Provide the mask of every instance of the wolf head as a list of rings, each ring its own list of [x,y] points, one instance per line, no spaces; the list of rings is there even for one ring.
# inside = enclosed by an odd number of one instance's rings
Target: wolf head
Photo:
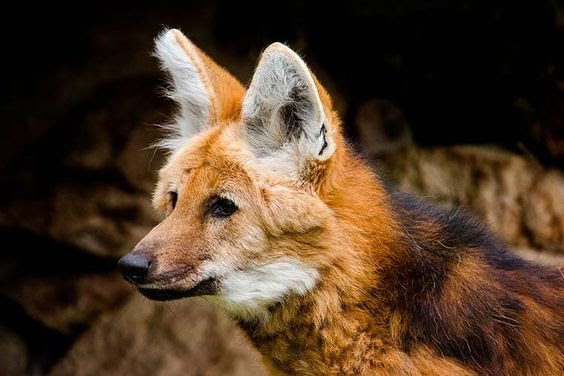
[[[164,300],[201,295],[217,302],[235,317],[248,320],[267,317],[269,308],[291,297],[304,295],[316,288],[332,258],[335,248],[347,242],[338,235],[335,213],[330,209],[331,192],[337,181],[338,170],[343,167],[339,155],[343,143],[338,120],[327,93],[299,56],[284,44],[274,43],[263,52],[247,90],[231,75],[202,52],[178,30],[166,30],[156,40],[155,53],[170,79],[168,94],[178,105],[178,113],[159,145],[169,151],[168,161],[161,170],[153,198],[154,207],[163,214],[164,220],[147,234],[132,251],[119,261],[123,275],[151,299]]]

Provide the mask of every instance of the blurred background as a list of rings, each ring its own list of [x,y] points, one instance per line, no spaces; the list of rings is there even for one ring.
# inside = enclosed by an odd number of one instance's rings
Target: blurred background
[[[272,7],[263,2],[207,2],[77,2],[70,5],[18,3],[1,13],[2,39],[0,185],[0,375],[263,375],[257,355],[223,313],[198,298],[159,305],[141,298],[116,273],[115,261],[129,250],[158,220],[150,206],[150,195],[163,155],[147,147],[160,136],[155,126],[170,117],[173,105],[158,94],[164,81],[155,59],[150,56],[154,38],[164,26],[180,28],[200,47],[247,84],[261,50],[273,41],[286,42],[302,55],[331,94],[341,114],[349,141],[388,179],[405,189],[444,205],[462,205],[489,223],[499,236],[525,257],[561,264],[564,253],[564,55],[564,5],[554,0],[503,2],[416,0],[341,2],[337,4],[287,1]]]

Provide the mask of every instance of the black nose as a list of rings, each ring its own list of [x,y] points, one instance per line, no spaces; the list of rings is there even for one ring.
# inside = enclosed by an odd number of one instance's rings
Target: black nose
[[[151,263],[148,259],[138,254],[134,253],[129,253],[121,258],[118,262],[118,266],[124,278],[129,281],[135,284],[139,284],[144,282],[147,276]]]

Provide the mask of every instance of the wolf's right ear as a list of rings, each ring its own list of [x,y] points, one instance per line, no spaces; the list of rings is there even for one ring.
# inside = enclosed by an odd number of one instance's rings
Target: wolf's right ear
[[[327,166],[336,149],[337,122],[333,114],[329,97],[302,59],[288,47],[279,43],[273,43],[262,54],[243,102],[242,115],[246,140],[258,161],[281,174],[299,180],[311,180],[312,165],[316,165],[315,170],[321,171],[320,165]]]
[[[157,145],[173,151],[183,146],[186,141],[198,133],[213,125],[237,119],[240,115],[241,103],[246,91],[239,81],[205,54],[187,38],[181,31],[173,29],[163,31],[156,39],[154,54],[160,61],[162,67],[170,77],[170,85],[166,92],[167,96],[175,101],[179,106],[180,110],[173,123],[165,127],[170,130],[170,134]]]

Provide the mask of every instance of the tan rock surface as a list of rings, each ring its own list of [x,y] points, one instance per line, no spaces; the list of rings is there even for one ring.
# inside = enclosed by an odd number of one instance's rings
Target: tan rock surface
[[[89,325],[99,314],[113,307],[125,298],[130,292],[130,288],[116,272],[111,273],[99,273],[29,276],[6,283],[0,287],[0,293],[14,301],[18,302],[29,316],[50,328],[69,335],[82,328]]]
[[[545,168],[520,156],[500,150],[486,147],[466,146],[441,147],[424,149],[412,146],[400,149],[384,158],[390,177],[404,191],[415,193],[443,205],[460,207],[468,209],[486,221],[496,234],[512,246],[533,248],[558,253],[564,253],[564,175],[561,171]]]
[[[258,354],[250,346],[234,323],[215,307],[199,298],[189,299],[164,304],[148,301],[138,294],[134,294],[129,301],[115,311],[103,315],[76,342],[65,357],[53,368],[52,375],[62,376],[67,375],[164,375],[171,376],[210,375],[243,375],[248,376],[265,374],[258,359]]]

